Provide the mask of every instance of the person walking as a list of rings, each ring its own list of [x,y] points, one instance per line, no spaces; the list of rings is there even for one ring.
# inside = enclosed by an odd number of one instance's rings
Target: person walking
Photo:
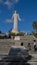
[[[27,46],[29,51],[30,49],[31,51],[31,44],[29,42]]]
[[[36,40],[34,40],[34,45],[33,43],[34,51],[36,51]]]

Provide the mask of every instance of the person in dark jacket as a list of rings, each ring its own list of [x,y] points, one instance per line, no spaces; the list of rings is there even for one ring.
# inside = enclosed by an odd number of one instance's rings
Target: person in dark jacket
[[[36,40],[34,40],[34,45],[33,43],[34,51],[36,51]]]

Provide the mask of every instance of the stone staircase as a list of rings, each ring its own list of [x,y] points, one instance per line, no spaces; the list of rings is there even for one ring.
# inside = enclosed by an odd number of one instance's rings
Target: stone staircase
[[[25,36],[20,36],[20,39],[23,40],[28,41],[26,40],[33,41],[34,39],[37,40],[33,35],[23,35]]]
[[[32,35],[23,35],[25,36],[20,36],[20,40],[18,41],[17,39],[16,41],[12,39],[14,38],[8,39],[0,39],[0,53],[8,53],[11,46],[14,46],[16,42],[16,47],[19,43],[20,46],[21,42],[23,42],[25,47],[27,46],[27,43],[31,43],[32,48],[33,46],[33,41],[35,38],[37,42],[37,39]],[[17,45],[17,43],[18,43],[18,44]]]

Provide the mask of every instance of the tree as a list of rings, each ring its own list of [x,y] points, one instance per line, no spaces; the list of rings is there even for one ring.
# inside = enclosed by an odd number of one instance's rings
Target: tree
[[[33,22],[32,24],[34,31],[35,29],[37,33],[37,22]]]
[[[33,32],[33,34],[37,39],[37,33]]]
[[[20,32],[21,33],[17,33],[17,36],[24,36],[24,33]]]

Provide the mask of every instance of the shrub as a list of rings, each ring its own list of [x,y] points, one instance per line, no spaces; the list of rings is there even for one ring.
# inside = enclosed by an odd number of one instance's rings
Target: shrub
[[[21,33],[21,32],[16,35],[18,36],[24,36],[24,33]]]
[[[12,36],[15,36],[15,33],[11,33],[8,35]]]
[[[8,35],[13,36],[24,36],[24,33],[20,33],[22,32],[15,34],[16,33],[11,33]]]
[[[33,33],[33,34],[37,39],[37,33]]]

